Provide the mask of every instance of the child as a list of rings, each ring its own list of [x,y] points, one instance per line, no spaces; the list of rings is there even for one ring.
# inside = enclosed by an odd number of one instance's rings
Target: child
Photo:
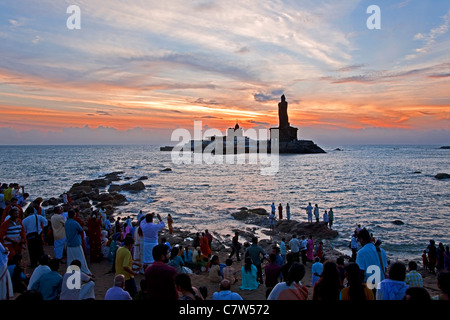
[[[214,255],[211,259],[209,266],[209,278],[210,282],[217,283],[218,283],[221,281],[220,272],[219,257],[216,255]]]
[[[233,284],[237,282],[238,280],[235,275],[236,273],[235,269],[232,267],[232,263],[233,263],[232,259],[228,258],[227,260],[226,258],[226,267],[222,269],[223,277],[223,278],[231,282],[229,283],[232,284]]]
[[[427,252],[428,251],[424,250],[422,256],[423,265],[424,271],[428,271],[428,267],[429,263],[427,256]]]

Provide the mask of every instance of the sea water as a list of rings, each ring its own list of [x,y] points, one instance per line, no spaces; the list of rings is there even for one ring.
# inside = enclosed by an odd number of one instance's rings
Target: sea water
[[[232,234],[234,229],[254,230],[258,235],[263,236],[259,227],[253,228],[233,219],[231,214],[241,207],[270,209],[271,203],[282,204],[284,208],[288,202],[291,208],[291,219],[305,222],[307,217],[304,209],[309,202],[319,205],[321,217],[325,209],[333,208],[335,219],[333,227],[339,234],[338,238],[324,243],[347,253],[351,234],[358,224],[366,228],[382,241],[382,246],[392,258],[419,259],[430,238],[449,246],[450,180],[439,180],[433,177],[439,172],[450,172],[450,150],[441,149],[437,146],[339,146],[340,152],[335,146],[323,147],[327,154],[293,155],[279,155],[279,169],[277,175],[262,175],[260,165],[246,162],[242,164],[208,164],[204,163],[176,164],[171,161],[171,152],[160,152],[158,146],[131,145],[120,146],[0,146],[0,182],[17,182],[24,186],[31,199],[40,196],[46,199],[59,196],[77,182],[87,179],[93,179],[114,171],[124,171],[123,180],[116,183],[134,180],[145,175],[146,190],[136,193],[124,193],[129,201],[128,205],[118,207],[115,213],[122,216],[135,215],[140,211],[160,213],[165,218],[169,212],[174,217],[174,226],[191,231],[202,231],[207,228],[222,240]],[[402,220],[403,225],[392,224],[393,220]],[[173,171],[161,171],[169,167]]]

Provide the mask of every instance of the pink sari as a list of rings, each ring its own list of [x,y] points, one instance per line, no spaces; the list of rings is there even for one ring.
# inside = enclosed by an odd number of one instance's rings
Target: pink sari
[[[306,256],[307,254],[307,259],[312,261],[313,259],[314,261],[314,255],[313,251],[314,247],[314,241],[312,239],[308,239],[307,244],[307,251]]]

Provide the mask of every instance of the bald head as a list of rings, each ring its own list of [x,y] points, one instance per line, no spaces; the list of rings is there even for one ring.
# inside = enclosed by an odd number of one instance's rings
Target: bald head
[[[221,281],[220,286],[220,290],[230,290],[231,288],[231,284],[229,280],[224,279],[224,280]]]
[[[114,281],[114,286],[115,286],[119,287],[124,288],[125,282],[125,276],[122,274],[118,274],[120,275],[115,276]]]

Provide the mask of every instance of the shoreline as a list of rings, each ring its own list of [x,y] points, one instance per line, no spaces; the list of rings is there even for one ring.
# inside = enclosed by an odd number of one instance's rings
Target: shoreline
[[[323,240],[330,241],[338,235],[335,230],[333,234],[323,223],[308,223],[289,220],[276,221],[275,232],[271,233],[262,224],[268,224],[265,209],[253,209],[241,208],[236,214],[243,212],[247,215],[238,219],[234,215],[235,220],[240,220],[242,227],[228,231],[228,239],[219,239],[215,235],[211,250],[220,257],[220,262],[224,263],[226,258],[229,254],[232,234],[237,231],[240,233],[240,242],[249,241],[255,233],[250,231],[248,224],[261,228],[260,232],[266,235],[269,239],[260,239],[259,244],[268,252],[268,248],[279,243],[281,237],[285,237],[287,243],[294,232],[299,237],[313,233],[315,240]],[[112,172],[99,179],[87,180],[74,184],[69,192],[72,199],[72,205],[80,207],[81,214],[85,217],[94,208],[106,207],[108,217],[113,218],[117,207],[128,204],[126,197],[118,191],[109,192],[106,188],[111,188],[115,181],[121,180],[118,176],[121,172]],[[91,263],[90,258],[86,256],[90,269],[96,276],[96,285],[95,290],[96,300],[102,300],[107,289],[111,287],[114,276],[111,272],[111,264],[105,259],[98,263]],[[181,228],[174,227],[174,234],[169,236],[167,227],[160,233],[160,237],[165,236],[173,248],[174,245],[190,246],[195,233],[182,230]],[[213,292],[218,291],[218,284],[209,283],[208,274],[203,272],[199,274],[192,274],[192,282],[195,287],[206,286],[208,290],[208,298],[211,298]],[[239,289],[240,281],[232,286],[232,290],[238,292],[246,300],[265,300],[265,289],[263,284],[256,291],[243,291]],[[416,259],[424,280],[424,286],[432,296],[439,293],[436,282],[436,277],[422,271],[422,260]],[[53,208],[64,204],[62,195],[58,198],[53,197],[45,200],[47,220],[51,217]],[[324,245],[324,256],[328,259],[335,261],[337,257],[346,255],[333,247]],[[302,282],[309,290],[309,299],[312,295],[311,278],[311,262],[306,264],[306,274]],[[243,261],[239,262],[234,261],[233,265],[238,273],[238,279]],[[45,252],[53,256],[53,246],[45,246]],[[28,262],[28,250],[23,250],[24,261]],[[139,288],[139,283],[143,276],[139,274],[136,278],[136,282]],[[59,271],[62,275],[67,266],[62,264]],[[407,264],[407,260],[396,259],[393,261],[401,261]],[[133,220],[137,214],[129,214]],[[214,235],[214,230],[209,231]],[[320,229],[314,231],[314,227]],[[259,214],[254,212],[260,210]]]

